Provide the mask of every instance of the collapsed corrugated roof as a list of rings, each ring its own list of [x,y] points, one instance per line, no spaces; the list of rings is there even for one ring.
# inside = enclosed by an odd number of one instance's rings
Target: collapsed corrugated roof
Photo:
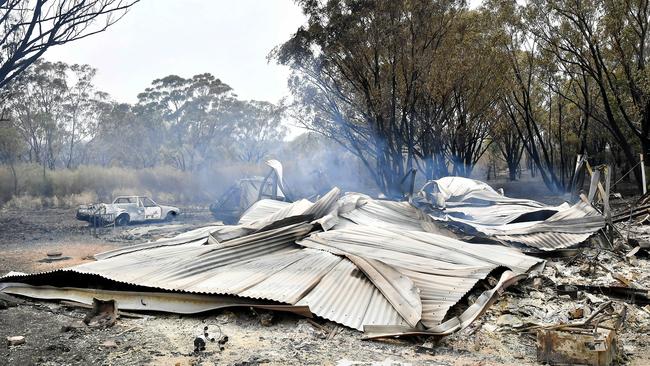
[[[427,195],[428,202],[435,208],[441,210],[430,215],[435,219],[452,223],[466,233],[479,235],[499,240],[508,243],[519,244],[546,251],[570,247],[583,242],[606,225],[604,217],[588,203],[580,202],[571,206],[567,203],[557,206],[549,206],[533,200],[510,198],[499,193],[483,182],[461,177],[446,177],[430,182],[423,190]]]
[[[515,249],[492,245],[470,244],[456,239],[427,215],[408,203],[377,200],[358,194],[348,194],[341,198],[339,190],[335,189],[314,203],[304,200],[289,204],[261,201],[245,214],[238,225],[202,228],[168,239],[99,254],[96,261],[56,271],[30,275],[13,273],[2,278],[4,291],[39,298],[88,298],[88,292],[73,285],[100,279],[107,281],[117,290],[126,285],[131,292],[135,288],[160,292],[171,291],[188,295],[187,302],[200,301],[200,306],[177,305],[183,312],[226,306],[230,303],[280,307],[285,304],[298,309],[308,308],[314,314],[375,336],[391,334],[448,334],[467,325],[487,307],[500,288],[506,286],[543,260],[527,256]],[[497,287],[484,295],[460,316],[443,322],[449,310],[480,280],[499,267],[508,267]],[[166,303],[163,295],[156,295],[155,310],[174,311],[174,306]],[[237,301],[211,302],[200,296],[235,296]],[[124,309],[142,310],[143,306],[134,301],[126,301]],[[114,293],[95,291],[92,296],[114,297]]]
[[[367,337],[416,334],[445,335],[467,326],[487,308],[501,290],[522,277],[542,260],[522,254],[518,249],[495,245],[462,242],[448,226],[463,233],[547,250],[566,247],[583,241],[604,225],[603,217],[588,204],[549,206],[535,201],[505,197],[483,183],[462,178],[444,178],[427,185],[435,191],[428,192],[426,205],[375,199],[352,192],[341,197],[339,189],[334,189],[317,201],[300,200],[292,203],[264,200],[258,202],[245,212],[237,225],[218,225],[197,229],[172,238],[123,248],[95,255],[97,261],[55,271],[33,274],[11,273],[0,279],[0,291],[43,299],[67,299],[88,303],[94,299],[119,299],[120,307],[127,310],[148,310],[190,313],[242,305],[294,312],[307,316],[313,314],[365,332]],[[495,287],[485,292],[459,316],[450,317],[449,312],[478,282],[499,268],[506,268]],[[97,286],[110,289],[98,291]]]

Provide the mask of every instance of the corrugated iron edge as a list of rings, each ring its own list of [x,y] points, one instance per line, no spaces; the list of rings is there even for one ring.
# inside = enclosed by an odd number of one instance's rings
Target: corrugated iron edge
[[[452,318],[436,327],[425,330],[421,329],[398,326],[364,326],[364,334],[363,339],[372,339],[418,335],[433,336],[445,336],[466,327],[474,321],[486,311],[506,288],[522,279],[527,278],[528,274],[521,274],[517,275],[511,271],[505,271],[501,276],[499,281],[495,287],[482,293],[476,301],[459,316]]]
[[[225,308],[247,306],[271,310],[289,312],[310,318],[314,318],[308,306],[300,306],[276,303],[272,300],[269,304],[262,301],[228,295],[202,295],[165,292],[150,292],[118,291],[69,287],[37,286],[21,283],[0,283],[0,292],[38,299],[51,300],[67,300],[92,305],[94,298],[102,300],[116,300],[120,309],[135,311],[154,311],[185,314],[192,314]]]

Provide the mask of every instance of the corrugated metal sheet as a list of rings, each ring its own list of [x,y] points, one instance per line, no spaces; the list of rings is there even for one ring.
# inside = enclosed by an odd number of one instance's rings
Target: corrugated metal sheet
[[[256,202],[249,208],[244,212],[239,220],[238,224],[244,225],[249,223],[263,218],[274,214],[284,208],[290,205],[290,203],[282,201],[267,199],[263,199]]]
[[[95,259],[105,259],[123,254],[165,246],[175,246],[191,242],[197,245],[202,245],[208,243],[213,244],[230,240],[253,233],[274,222],[291,217],[303,215],[312,215],[316,220],[335,208],[340,192],[339,188],[334,188],[323,197],[313,203],[307,200],[301,200],[291,203],[269,200],[263,200],[258,202],[241,217],[243,221],[238,225],[231,225],[209,226],[197,229],[181,234],[174,238],[160,240],[148,243],[140,244],[101,253],[95,255]]]
[[[117,301],[121,310],[158,311],[186,314],[192,314],[229,307],[240,306],[251,306],[264,309],[293,312],[297,314],[310,317],[314,315],[305,307],[270,303],[266,301],[247,299],[230,296],[206,295],[195,295],[184,293],[156,292],[128,291],[115,291],[99,289],[92,289],[69,287],[35,286],[19,283],[0,283],[0,290],[7,293],[40,299],[57,300],[69,300],[89,305],[93,305],[93,299]]]
[[[206,246],[182,245],[171,247],[160,247],[130,253],[73,267],[69,269],[43,273],[41,277],[63,272],[98,275],[113,281],[152,288],[202,294],[234,295],[239,297],[270,300],[300,306],[308,303],[314,306],[313,313],[361,331],[364,324],[406,324],[397,312],[370,281],[348,260],[327,252],[299,247],[292,243],[297,237],[307,235],[309,224],[299,224],[289,227],[240,238],[219,247]],[[34,280],[34,276],[12,276],[11,281]]]
[[[239,296],[254,298],[265,298],[270,293],[277,298],[282,298],[282,301],[291,304],[295,304],[320,283],[321,279],[332,270],[332,268],[342,261],[342,258],[322,251],[314,250],[302,250],[306,255],[283,270],[275,273],[268,278],[254,286],[240,293]],[[300,277],[300,281],[295,280]]]
[[[394,324],[406,325],[399,315],[373,284],[365,277],[361,271],[348,260],[341,260],[321,281],[317,287],[296,304],[309,306],[310,310],[321,317],[344,324],[353,328],[363,330],[364,320],[372,321],[375,325],[387,322]]]
[[[527,246],[546,251],[551,251],[563,248],[567,248],[576,245],[573,243],[580,243],[584,242],[594,234],[592,233],[583,234],[557,233],[549,232],[547,233],[538,233],[518,235],[497,235],[496,238],[506,242],[517,244],[523,244]]]
[[[444,210],[445,215],[435,214],[432,218],[453,223],[470,234],[477,233],[509,243],[520,244],[542,250],[552,250],[570,247],[583,242],[606,225],[604,217],[589,204],[581,202],[571,206],[565,203],[559,206],[548,206],[532,200],[516,199],[503,196],[484,183],[466,178],[454,177],[447,177],[434,181],[437,192],[429,195],[431,202]],[[545,218],[533,221],[535,216]]]
[[[340,189],[335,187],[322,197],[313,203],[305,199],[299,200],[289,204],[277,211],[267,216],[257,215],[262,217],[256,220],[249,221],[244,224],[232,226],[225,226],[212,232],[211,235],[214,242],[222,242],[253,233],[281,220],[293,217],[305,216],[315,220],[321,218],[336,208],[336,204],[340,195]]]
[[[382,261],[411,279],[420,290],[420,296],[422,303],[422,322],[427,328],[439,325],[451,306],[455,304],[481,279],[486,277],[495,268],[503,266],[511,269],[516,273],[523,273],[543,260],[524,255],[515,249],[492,245],[470,244],[451,238],[432,233],[391,229],[381,229],[376,227],[359,226],[313,234],[297,243],[314,249],[329,250],[335,253],[347,253],[358,256]]]
[[[339,192],[337,188],[315,202],[299,201],[268,212],[242,225],[213,228],[194,232],[164,243],[151,243],[129,250],[122,250],[96,256],[103,259],[62,270],[32,275],[16,274],[2,278],[2,282],[46,283],[57,286],[68,286],[70,282],[80,283],[98,276],[116,283],[191,294],[228,296],[309,307],[314,314],[359,330],[367,326],[387,326],[408,329],[419,328],[443,334],[456,330],[483,309],[475,307],[456,320],[440,324],[448,310],[481,279],[497,267],[505,266],[520,275],[542,260],[526,256],[517,250],[501,246],[466,243],[447,236],[423,231],[423,223],[431,223],[428,217],[409,204],[375,200],[359,195],[349,195],[338,200]],[[317,223],[304,221],[326,217],[337,218],[340,214],[348,226],[323,232],[312,232],[320,227]],[[481,306],[489,306],[486,299]]]
[[[336,209],[337,203],[339,199],[341,193],[338,188],[334,188],[327,193],[316,201],[311,208],[310,208],[304,213],[306,214],[313,215],[317,219],[322,217]]]
[[[206,243],[208,234],[213,231],[223,226],[205,226],[207,227],[198,228],[181,234],[173,238],[164,239],[160,239],[156,241],[146,243],[138,244],[101,253],[95,255],[95,259],[103,259],[122,254],[148,249],[167,246],[176,246],[176,245],[192,243],[198,246],[202,245]]]
[[[517,275],[510,271],[505,271],[501,276],[496,286],[490,290],[483,292],[474,303],[467,308],[461,315],[452,318],[438,325],[433,326],[426,329],[400,326],[370,325],[363,329],[366,334],[364,338],[369,339],[386,337],[398,335],[436,335],[441,336],[450,334],[466,327],[479,317],[496,298],[500,292],[512,284],[527,276],[525,275]]]
[[[411,230],[424,230],[421,224],[424,221],[431,221],[426,219],[422,212],[411,205],[407,202],[395,202],[375,200],[361,197],[357,202],[356,208],[347,212],[339,212],[340,216],[360,225],[388,227],[396,227]]]
[[[533,208],[542,208],[547,206],[534,200],[507,197],[497,192],[486,183],[477,180],[461,177],[450,176],[429,182],[425,187],[432,186],[435,188],[433,194],[436,204],[443,207],[454,207],[471,203],[481,205],[506,204],[510,205],[525,206]]]
[[[385,228],[394,228],[403,230],[422,231],[426,231],[444,235],[455,239],[457,235],[452,232],[418,208],[407,202],[399,202],[383,200],[374,200],[367,196],[355,193],[351,193],[342,198],[338,213],[340,219],[333,229],[344,229],[352,224]]]

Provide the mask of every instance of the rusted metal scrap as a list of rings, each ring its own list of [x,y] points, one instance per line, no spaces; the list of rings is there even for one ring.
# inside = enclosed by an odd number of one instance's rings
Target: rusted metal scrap
[[[617,332],[622,325],[627,313],[625,306],[620,313],[615,313],[612,300],[604,303],[597,309],[584,321],[565,324],[550,325],[537,328],[537,361],[553,364],[576,364],[598,366],[610,366],[617,358]]]
[[[99,328],[110,327],[115,324],[117,317],[117,304],[115,300],[109,300],[105,301],[94,298],[93,301],[93,307],[84,319],[84,323],[89,326]]]
[[[565,328],[560,330],[548,329],[540,329],[537,333],[537,360],[551,364],[578,364],[598,366],[604,366],[611,365],[615,359],[616,355],[616,331],[612,329],[599,328],[595,330],[590,330],[579,328]]]

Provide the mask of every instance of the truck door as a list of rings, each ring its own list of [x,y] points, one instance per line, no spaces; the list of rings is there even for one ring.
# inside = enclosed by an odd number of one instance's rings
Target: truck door
[[[144,206],[145,213],[145,220],[157,220],[162,219],[162,211],[161,207],[157,205],[157,204],[147,197],[142,197],[141,200]]]
[[[135,217],[131,217],[131,221],[142,221],[146,220],[146,214],[144,205],[141,198],[137,197],[136,200],[136,205],[135,210],[136,212]]]

